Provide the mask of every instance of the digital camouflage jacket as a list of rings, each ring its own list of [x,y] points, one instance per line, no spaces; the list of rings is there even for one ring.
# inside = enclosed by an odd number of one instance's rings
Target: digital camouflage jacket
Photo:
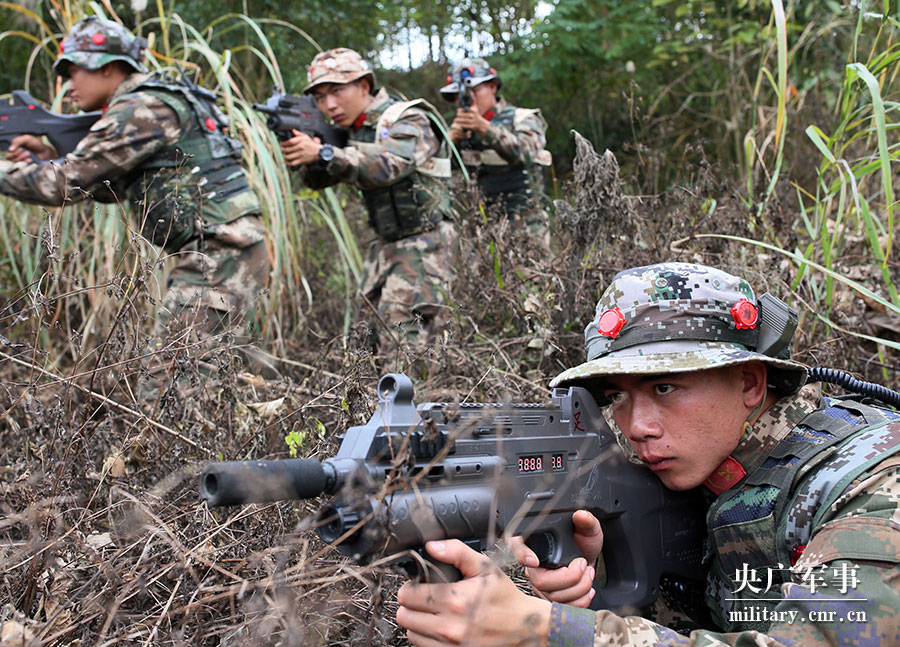
[[[447,147],[435,131],[431,119],[441,119],[430,105],[422,101],[398,102],[381,89],[373,99],[360,126],[349,129],[349,142],[345,148],[335,148],[333,158],[323,170],[312,166],[300,167],[304,182],[312,188],[320,188],[342,182],[356,185],[362,192],[372,226],[383,240],[393,241],[431,229],[442,220],[451,217],[449,180],[450,170]]]
[[[817,386],[806,386],[799,394],[782,398],[760,417],[741,441],[732,457],[747,473],[714,500],[708,513],[710,571],[706,600],[718,630],[697,630],[686,636],[639,616],[621,617],[609,611],[593,611],[553,604],[549,646],[652,645],[671,646],[728,645],[732,646],[843,645],[883,647],[900,645],[900,470],[900,414],[847,401],[819,398]]]
[[[135,73],[128,76],[117,88],[103,114],[74,151],[62,159],[41,163],[0,161],[0,192],[24,202],[55,206],[92,199],[102,202],[130,202],[145,235],[156,243],[176,249],[193,236],[193,229],[201,223],[214,224],[228,223],[243,216],[260,213],[260,205],[241,168],[239,149],[214,157],[206,143],[202,128],[221,128],[221,124],[200,118],[184,94],[170,91],[144,74]]]

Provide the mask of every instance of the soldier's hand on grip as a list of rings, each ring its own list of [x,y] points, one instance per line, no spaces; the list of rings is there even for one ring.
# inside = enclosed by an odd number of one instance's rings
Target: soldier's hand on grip
[[[449,132],[449,137],[451,141],[455,144],[460,142],[466,139],[470,138],[471,134],[458,125],[457,121],[455,119],[451,126]]]
[[[551,601],[587,608],[595,593],[593,586],[595,575],[595,570],[592,565],[601,553],[603,542],[603,535],[600,523],[590,512],[582,510],[573,513],[574,535],[575,543],[584,556],[573,560],[568,566],[556,569],[539,568],[537,557],[525,544],[521,537],[515,537],[509,542],[517,561],[526,567],[525,572],[536,595]]]
[[[312,138],[294,128],[292,138],[284,141],[280,144],[285,161],[288,166],[293,167],[305,164],[311,164],[317,161],[319,157],[319,151],[321,144],[319,138]]]
[[[396,616],[397,623],[407,630],[407,638],[418,647],[430,647],[470,645],[504,645],[515,647],[537,644],[534,638],[548,635],[551,608],[547,602],[525,594],[486,556],[473,550],[458,540],[452,539],[427,543],[426,549],[431,557],[454,566],[462,573],[464,580],[447,584],[425,584],[409,581],[402,586],[397,595],[399,606]]]
[[[58,157],[56,150],[51,146],[44,144],[39,137],[33,135],[25,134],[13,138],[6,156],[7,161],[15,162],[30,161],[35,158],[38,160],[47,161],[55,159]]]
[[[490,126],[490,121],[481,116],[473,106],[467,109],[459,109],[453,122],[453,126],[457,126],[461,129],[480,133],[484,134]]]

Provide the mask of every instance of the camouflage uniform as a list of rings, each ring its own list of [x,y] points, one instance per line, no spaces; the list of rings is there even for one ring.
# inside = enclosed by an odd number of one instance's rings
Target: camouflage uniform
[[[55,206],[91,199],[101,202],[129,202],[144,236],[170,253],[179,252],[176,265],[170,275],[156,326],[157,335],[176,317],[209,332],[220,330],[225,323],[241,324],[265,285],[270,265],[260,218],[260,204],[240,166],[240,144],[221,134],[227,124],[213,104],[186,87],[152,79],[139,63],[145,43],[114,22],[90,17],[78,23],[64,41],[54,69],[66,77],[70,63],[92,71],[114,61],[122,61],[135,69],[116,89],[99,119],[73,152],[53,162],[37,163],[0,161],[0,192],[25,202]]]
[[[900,594],[897,587],[900,558],[900,413],[845,400],[824,399],[815,385],[801,386],[805,378],[803,367],[787,359],[787,341],[777,343],[767,356],[751,350],[766,342],[767,312],[745,282],[717,270],[695,265],[669,263],[621,272],[601,298],[595,318],[585,331],[589,361],[558,376],[552,385],[579,383],[589,386],[596,377],[619,374],[665,374],[759,360],[770,366],[770,386],[785,394],[746,429],[735,451],[705,483],[712,502],[707,514],[709,571],[706,600],[716,626],[684,635],[643,618],[553,604],[549,645],[900,645]]]
[[[365,112],[349,130],[347,147],[335,149],[331,161],[302,167],[300,173],[310,188],[321,188],[343,182],[357,186],[361,191],[372,226],[378,237],[370,246],[365,262],[362,290],[386,323],[399,328],[402,336],[423,345],[433,333],[453,276],[451,256],[456,235],[450,203],[448,150],[432,121],[440,116],[424,101],[399,102],[380,89]],[[374,74],[356,52],[341,48],[319,54],[309,68],[307,92],[323,83],[347,83],[368,75],[374,85]]]
[[[498,104],[484,116],[491,124],[483,135],[474,131],[470,137],[459,144],[460,154],[468,172],[477,182],[485,208],[505,211],[516,222],[525,221],[531,233],[545,234],[547,227],[544,199],[544,171],[552,162],[551,153],[545,149],[547,124],[539,109],[517,108],[498,96]],[[496,78],[499,90],[500,78],[484,59],[475,59],[455,66],[448,77],[448,84],[439,91],[446,100],[456,101],[462,83],[472,87]]]

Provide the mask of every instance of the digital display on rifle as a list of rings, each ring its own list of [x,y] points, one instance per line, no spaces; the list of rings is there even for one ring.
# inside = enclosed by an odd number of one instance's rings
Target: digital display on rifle
[[[518,473],[535,473],[544,471],[545,461],[543,455],[531,455],[527,456],[518,456]],[[551,455],[550,461],[551,471],[564,471],[564,456],[561,452]]]

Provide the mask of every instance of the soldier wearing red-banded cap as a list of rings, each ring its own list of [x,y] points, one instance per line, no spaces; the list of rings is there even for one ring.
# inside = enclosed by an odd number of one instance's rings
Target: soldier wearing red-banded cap
[[[322,113],[349,134],[346,147],[331,146],[298,131],[281,145],[287,165],[298,167],[306,185],[316,189],[344,182],[359,188],[375,237],[365,259],[362,292],[378,311],[371,317],[372,339],[380,342],[399,337],[421,350],[434,336],[446,311],[445,300],[453,277],[451,252],[456,236],[449,184],[450,174],[449,149],[443,135],[447,128],[433,106],[422,100],[402,101],[375,87],[375,76],[369,63],[353,50],[341,47],[317,54],[308,68],[308,83],[303,92],[314,96]],[[380,329],[385,322],[391,330]]]
[[[24,202],[56,207],[85,200],[129,204],[143,236],[170,253],[179,253],[158,312],[154,336],[159,342],[172,330],[182,334],[189,323],[205,337],[229,329],[240,333],[267,282],[270,263],[265,245],[260,203],[241,164],[241,144],[224,133],[228,123],[213,101],[183,84],[148,75],[143,63],[147,43],[114,21],[90,16],[76,24],[62,42],[54,70],[69,83],[69,97],[83,111],[102,111],[102,116],[72,152],[61,158],[51,146],[28,134],[15,139],[6,160],[0,160],[0,192]]]
[[[513,223],[527,228],[530,233],[541,238],[545,245],[549,242],[544,191],[544,173],[553,161],[550,152],[545,149],[547,124],[539,109],[520,108],[511,104],[501,95],[502,79],[485,59],[478,58],[464,61],[452,67],[447,78],[447,85],[439,90],[445,100],[457,104],[457,113],[451,125],[450,138],[458,148],[469,175],[475,179],[483,205],[488,211],[510,219]]]

